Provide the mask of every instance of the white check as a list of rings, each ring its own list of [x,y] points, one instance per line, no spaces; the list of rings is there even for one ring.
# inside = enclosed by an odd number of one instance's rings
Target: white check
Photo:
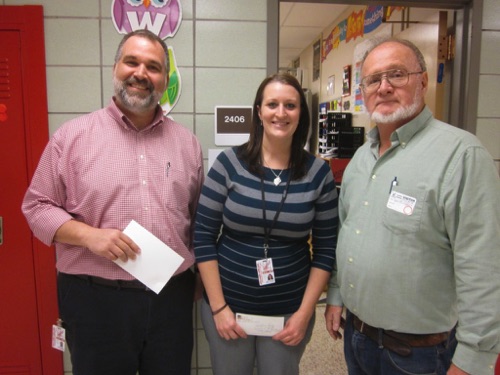
[[[247,335],[264,336],[272,336],[279,332],[283,329],[284,325],[284,317],[265,316],[236,313],[236,318],[237,322],[243,329]]]
[[[141,253],[137,256],[135,260],[128,260],[124,262],[119,259],[114,262],[128,272],[158,295],[169,280],[182,263],[184,259],[167,245],[135,221],[133,219],[123,231],[127,235],[140,247]]]

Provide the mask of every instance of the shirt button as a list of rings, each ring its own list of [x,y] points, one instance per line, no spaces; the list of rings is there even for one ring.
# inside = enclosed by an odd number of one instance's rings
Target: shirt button
[[[144,155],[140,155],[140,159],[144,159]]]
[[[142,183],[144,185],[146,185],[147,184],[146,180],[143,180]]]
[[[364,206],[368,206],[369,204],[369,202],[368,201],[364,201],[363,204]]]
[[[356,230],[355,231],[356,234],[360,234],[361,232],[362,231],[358,229]]]
[[[349,263],[353,263],[354,259],[351,257],[349,257],[348,260]]]
[[[374,173],[371,177],[372,180],[375,180],[376,179],[376,175]]]
[[[405,142],[402,142],[401,145],[402,148],[405,148],[406,144]]]
[[[354,285],[353,284],[349,284],[349,286],[352,290],[354,287]]]

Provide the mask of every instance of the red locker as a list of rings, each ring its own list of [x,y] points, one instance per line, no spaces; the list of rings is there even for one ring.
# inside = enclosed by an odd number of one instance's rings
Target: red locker
[[[8,374],[25,375],[40,374],[53,375],[62,374],[62,354],[51,347],[51,326],[57,319],[57,298],[55,278],[55,257],[53,249],[47,248],[34,239],[21,211],[21,202],[42,151],[48,139],[48,119],[46,94],[43,10],[41,6],[0,7],[0,222],[0,375]]]

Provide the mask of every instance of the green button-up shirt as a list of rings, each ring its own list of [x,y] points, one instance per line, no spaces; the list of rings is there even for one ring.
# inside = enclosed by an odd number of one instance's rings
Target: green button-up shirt
[[[500,350],[500,180],[490,155],[472,134],[434,119],[427,106],[415,119],[396,130],[391,136],[391,147],[379,158],[379,136],[377,127],[368,133],[369,141],[358,150],[346,169],[343,177],[339,205],[340,230],[337,248],[337,271],[333,272],[326,301],[332,305],[344,305],[366,323],[376,327],[408,333],[436,333],[451,330],[458,321],[457,338],[459,343],[453,361],[458,367],[473,374],[492,374],[496,355]]]

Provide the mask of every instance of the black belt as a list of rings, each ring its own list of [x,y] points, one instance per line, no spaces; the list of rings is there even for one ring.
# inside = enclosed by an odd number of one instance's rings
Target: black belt
[[[68,277],[72,277],[84,280],[90,284],[108,287],[116,289],[133,289],[147,291],[151,290],[145,285],[137,279],[131,280],[116,280],[103,278],[95,276],[86,275],[80,274],[68,274],[59,272],[62,275]],[[188,270],[183,272],[172,277],[171,278],[168,283],[170,283],[174,280],[191,271]]]
[[[369,325],[360,320],[357,316],[353,315],[353,325],[356,330],[365,335],[382,346],[402,356],[407,356],[411,354],[412,347],[428,347],[437,345],[447,340],[449,336],[449,332],[445,332],[432,334],[410,334],[377,328]]]

